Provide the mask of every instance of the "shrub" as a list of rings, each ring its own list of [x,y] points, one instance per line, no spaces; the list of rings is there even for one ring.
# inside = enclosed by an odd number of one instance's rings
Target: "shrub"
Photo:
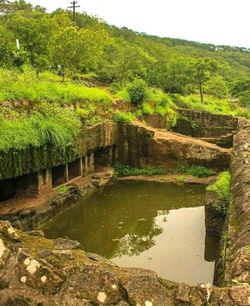
[[[147,96],[147,85],[145,81],[140,79],[135,79],[134,81],[130,83],[127,87],[127,89],[131,103],[136,106],[138,106],[140,105],[146,100]]]
[[[153,109],[152,108],[149,103],[143,103],[142,108],[142,113],[145,115],[150,115],[154,113]]]
[[[129,112],[126,112],[116,111],[114,115],[114,121],[116,122],[120,122],[129,123],[133,122],[134,118],[133,114]]]

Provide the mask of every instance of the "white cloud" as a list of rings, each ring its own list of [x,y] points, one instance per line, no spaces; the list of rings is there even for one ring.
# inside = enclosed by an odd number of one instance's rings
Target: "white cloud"
[[[250,39],[247,32],[250,27],[250,20],[248,16],[250,9],[250,0],[145,0],[78,0],[78,4],[82,6],[79,11],[85,11],[89,14],[96,15],[110,23],[120,27],[125,26],[134,30],[160,36],[181,38],[203,42],[209,42],[217,44],[224,44],[250,47]],[[31,3],[40,5],[45,7],[50,11],[54,10],[59,7],[65,8],[70,5],[70,1],[64,0],[30,0]]]

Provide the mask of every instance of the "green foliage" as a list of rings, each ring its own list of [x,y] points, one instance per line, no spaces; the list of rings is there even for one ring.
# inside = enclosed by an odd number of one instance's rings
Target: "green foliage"
[[[116,122],[131,123],[133,122],[135,118],[133,114],[129,112],[125,112],[117,111],[114,114],[114,121]]]
[[[147,87],[145,100],[142,104],[140,108],[137,109],[136,116],[139,117],[143,114],[145,115],[158,114],[162,116],[166,117],[167,124],[167,128],[171,127],[175,125],[177,120],[177,114],[176,110],[177,108],[171,97],[163,92],[163,91],[159,89],[151,88]],[[117,99],[122,99],[127,102],[131,102],[130,97],[128,91],[128,87],[123,87],[116,95]]]
[[[192,95],[184,96],[174,95],[173,98],[174,102],[184,108],[206,111],[216,114],[224,114],[236,116],[243,114],[242,115],[248,118],[250,118],[250,112],[247,110],[243,108],[236,102],[229,99],[220,99],[213,96],[206,96],[203,103],[200,102],[200,97],[197,95]]]
[[[192,166],[186,165],[179,165],[176,170],[177,172],[182,173],[187,175],[191,175],[197,177],[208,177],[216,174],[217,173],[213,170],[209,168],[203,166],[191,165]]]
[[[5,70],[1,69],[0,72],[0,102],[5,101],[26,100],[34,102],[40,102],[44,101],[49,102],[56,102],[62,104],[67,104],[75,102],[84,102],[82,103],[92,102],[104,104],[109,104],[111,101],[109,94],[102,90],[95,88],[88,88],[88,87],[71,83],[52,82],[42,77],[38,78],[33,70],[27,70],[23,73]]]
[[[42,8],[38,6],[35,7],[25,1],[2,1],[0,9],[1,13],[0,24],[0,59],[1,65],[20,66],[25,62],[30,64],[39,72],[46,69],[50,66],[55,68],[58,64],[62,66],[62,71],[68,75],[85,72],[93,72],[97,74],[98,79],[108,83],[120,83],[129,82],[137,77],[146,81],[150,86],[160,88],[166,92],[182,94],[196,93],[201,88],[197,88],[197,84],[204,86],[209,80],[219,76],[228,86],[238,79],[249,78],[250,53],[249,49],[198,43],[179,39],[161,38],[131,31],[126,28],[118,28],[114,26],[110,26],[98,18],[89,16],[85,13],[76,15],[76,22],[73,22],[70,12],[59,10],[49,14]],[[16,51],[15,38],[19,38],[21,49]]]
[[[230,196],[231,177],[230,173],[228,172],[221,172],[218,176],[216,182],[213,184],[208,186],[207,189],[209,191],[215,192],[218,196],[220,200],[224,201],[229,202]]]
[[[147,97],[147,86],[146,82],[140,79],[135,79],[134,81],[130,83],[127,87],[127,89],[131,103],[136,106],[140,106],[146,99]]]
[[[212,95],[220,99],[225,98],[229,96],[229,91],[228,87],[226,83],[221,76],[217,76],[215,77],[210,79],[207,83],[205,89],[205,93]]]
[[[134,168],[120,163],[116,163],[114,167],[114,170],[117,177],[134,176],[144,175],[145,176],[158,175],[162,175],[167,173],[167,170],[163,167],[152,167],[138,168]]]
[[[233,85],[231,88],[231,92],[233,96],[239,99],[241,105],[244,107],[250,108],[250,79],[243,79],[241,80],[237,80]]]
[[[56,190],[57,192],[62,193],[67,193],[69,191],[70,187],[65,185],[63,185],[56,188]]]
[[[183,184],[185,180],[185,176],[183,175],[179,175],[178,177],[177,175],[176,181],[179,183]]]
[[[64,152],[66,148],[74,143],[75,137],[79,131],[80,127],[80,121],[76,115],[71,111],[55,105],[51,106],[47,105],[41,105],[39,111],[35,111],[29,116],[15,115],[10,119],[2,118],[0,122],[0,139],[1,137],[0,148],[1,151],[7,151],[11,149],[24,149],[30,146],[36,147],[45,146],[50,146]]]
[[[145,115],[150,115],[154,113],[154,111],[149,103],[143,103],[142,108],[142,113]]]

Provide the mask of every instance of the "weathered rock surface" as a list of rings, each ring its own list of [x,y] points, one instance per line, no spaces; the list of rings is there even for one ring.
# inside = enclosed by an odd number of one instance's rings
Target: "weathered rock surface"
[[[187,136],[161,130],[153,129],[138,122],[132,125],[120,125],[119,159],[123,162],[135,166],[140,166],[149,165],[158,166],[160,165],[169,168],[173,168],[182,163],[202,165],[207,166],[221,170],[230,167],[231,150],[219,147],[217,145]]]
[[[76,160],[77,158],[85,156],[88,152],[100,147],[112,146],[117,142],[118,134],[118,128],[116,124],[111,122],[107,122],[89,127],[82,128],[75,142],[74,146],[68,146],[64,153],[62,152],[58,153],[56,148],[46,146],[37,148],[31,146],[25,149],[17,151],[13,150],[8,152],[0,151],[0,180],[10,179],[28,174],[33,173],[59,165]]]
[[[180,305],[203,306],[208,300],[211,305],[249,305],[250,288],[248,284],[226,288],[217,288],[210,285],[189,286],[184,284],[180,284],[161,279],[153,272],[148,270],[132,268],[121,268],[100,257],[91,255],[78,248],[77,243],[66,240],[49,240],[41,236],[35,236],[16,230],[7,222],[1,221],[0,226],[0,305],[15,306],[33,306],[37,305],[50,306],[58,305],[63,306],[81,306],[85,305],[92,306],[98,305],[139,306],[163,306]],[[60,242],[62,247],[58,248]]]
[[[211,191],[207,191],[206,193],[205,202],[205,219],[206,231],[214,233],[219,235],[222,234],[226,217],[226,212],[227,206],[226,202],[220,199],[216,193]]]
[[[250,127],[246,126],[235,136],[234,143],[234,148],[231,167],[232,173],[232,181],[231,200],[228,215],[228,232],[225,258],[225,281],[229,284],[233,282],[250,283]]]

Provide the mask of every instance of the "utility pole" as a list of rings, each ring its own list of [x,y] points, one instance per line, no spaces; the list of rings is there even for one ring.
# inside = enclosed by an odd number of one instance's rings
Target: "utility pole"
[[[77,1],[73,0],[75,1],[71,2],[72,6],[68,7],[69,9],[73,9],[73,21],[75,21],[76,13],[76,8],[77,8],[81,7],[76,5],[77,3]]]

